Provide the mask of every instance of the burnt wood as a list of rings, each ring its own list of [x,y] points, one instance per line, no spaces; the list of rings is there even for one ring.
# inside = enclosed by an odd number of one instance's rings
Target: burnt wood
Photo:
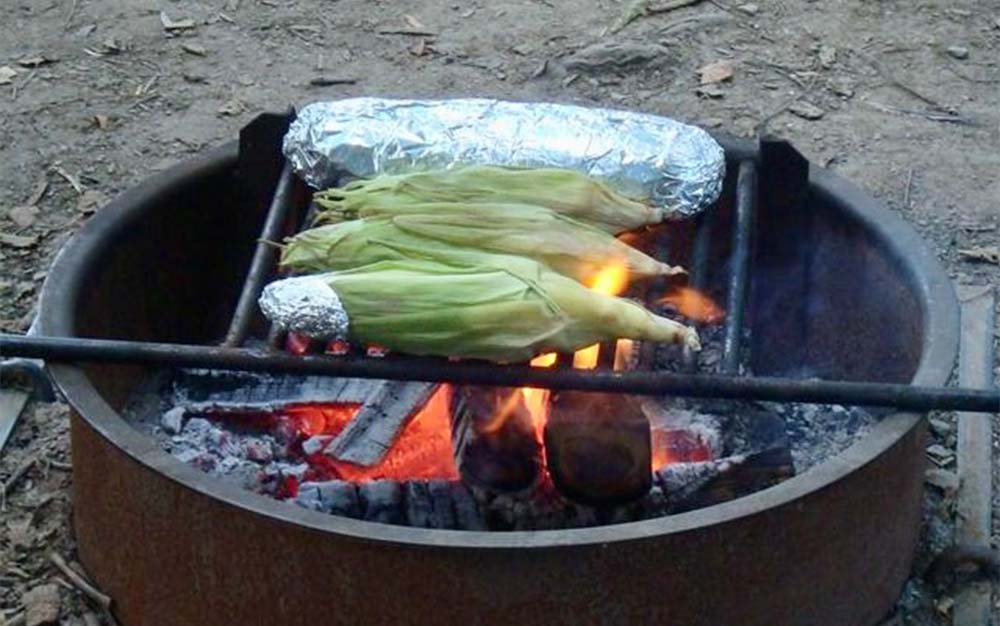
[[[455,461],[463,480],[472,486],[498,492],[524,491],[536,483],[542,464],[541,447],[536,437],[533,421],[519,389],[511,388],[472,386],[455,387],[451,404],[451,432]]]
[[[380,463],[403,429],[425,404],[437,388],[436,384],[430,383],[391,381],[379,381],[365,399],[359,411],[326,449],[325,453],[340,460],[364,466],[371,466]]]
[[[362,512],[362,519],[381,523],[401,525],[406,523],[402,506],[403,498],[401,486],[398,482],[390,480],[375,480],[359,486],[358,491]]]
[[[651,440],[649,423],[634,398],[615,394],[563,392],[554,396],[545,430],[546,459],[553,481],[561,493],[580,502],[605,505],[630,501],[647,493],[651,485]]]

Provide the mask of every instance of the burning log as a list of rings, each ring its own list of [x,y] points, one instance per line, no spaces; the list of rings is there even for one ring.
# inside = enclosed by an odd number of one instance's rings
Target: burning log
[[[375,465],[381,461],[411,417],[424,405],[437,388],[437,384],[412,382],[380,381],[378,388],[367,397],[356,415],[325,450],[326,454],[341,460],[364,466]]]
[[[650,488],[652,459],[650,425],[633,397],[604,393],[562,392],[554,397],[545,430],[545,441],[548,466],[554,482],[561,493],[572,499],[594,505],[608,505],[626,502],[646,494]]]
[[[475,386],[456,387],[451,404],[452,442],[456,464],[463,479],[471,486],[498,492],[524,491],[536,483],[542,465],[541,448],[536,436],[532,416],[519,389]]]

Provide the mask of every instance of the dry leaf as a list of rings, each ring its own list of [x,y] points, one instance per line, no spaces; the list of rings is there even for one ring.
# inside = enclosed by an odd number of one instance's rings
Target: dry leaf
[[[427,52],[427,42],[425,38],[421,38],[409,49],[410,53],[414,55],[419,57],[424,56]]]
[[[110,126],[111,122],[109,117],[105,115],[99,114],[95,114],[92,118],[93,125],[100,130],[107,130]]]
[[[22,596],[22,601],[25,607],[25,626],[44,626],[58,623],[61,604],[59,586],[54,584],[45,584],[33,588]]]
[[[958,253],[971,260],[981,261],[1000,265],[1000,246],[994,245],[992,246],[978,246],[971,248],[958,250]]]
[[[163,29],[169,31],[177,31],[193,29],[197,26],[192,18],[184,18],[177,20],[170,18],[165,11],[160,11],[160,19]]]
[[[417,18],[412,15],[406,14],[404,18],[408,25],[415,30],[421,31],[426,30],[426,26],[420,22]]]
[[[206,49],[200,45],[188,43],[185,43],[180,46],[184,51],[190,54],[198,56],[205,56],[207,53]]]
[[[17,71],[9,66],[0,66],[0,85],[12,84],[13,78],[17,76]]]
[[[8,538],[13,547],[18,548],[30,548],[34,541],[34,534],[31,528],[31,518],[27,517],[19,521],[12,521],[7,523],[8,534]]]
[[[0,244],[14,248],[23,249],[34,247],[38,242],[38,237],[35,235],[31,235],[23,236],[4,233],[0,233]]]
[[[86,215],[93,213],[107,202],[107,196],[101,192],[96,190],[86,190],[83,194],[78,197],[77,204],[78,211]]]
[[[729,80],[733,77],[733,73],[734,66],[732,61],[724,60],[720,60],[701,67],[698,71],[700,75],[700,81],[702,85],[713,84]]]
[[[28,205],[13,207],[8,212],[8,218],[20,228],[26,228],[32,226],[36,221],[39,210],[36,206]]]
[[[77,194],[82,194],[85,188],[76,177],[67,172],[66,170],[59,166],[55,166],[51,169],[65,179],[73,188]]]

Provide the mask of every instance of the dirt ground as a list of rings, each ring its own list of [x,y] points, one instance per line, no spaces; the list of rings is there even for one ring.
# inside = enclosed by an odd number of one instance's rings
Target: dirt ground
[[[315,100],[362,95],[421,97],[482,96],[606,105],[658,113],[733,134],[751,136],[763,128],[791,140],[814,162],[842,173],[903,214],[930,241],[957,284],[1000,283],[1000,5],[994,0],[862,1],[757,0],[756,4],[707,0],[668,10],[664,2],[651,2],[652,11],[619,28],[631,0],[374,1],[370,0],[5,0],[0,29],[0,331],[23,332],[31,322],[36,296],[53,254],[104,200],[168,165],[230,138],[257,113]],[[25,588],[57,577],[47,557],[52,549],[73,558],[68,528],[70,479],[60,468],[68,459],[64,412],[57,406],[30,410],[0,462],[0,476],[8,477],[27,455],[41,459],[9,496],[0,530],[0,623],[21,613]],[[93,623],[77,593],[59,586],[64,623]],[[732,69],[732,77],[702,85],[699,69],[720,61],[715,79]],[[899,612],[906,624],[925,619]]]

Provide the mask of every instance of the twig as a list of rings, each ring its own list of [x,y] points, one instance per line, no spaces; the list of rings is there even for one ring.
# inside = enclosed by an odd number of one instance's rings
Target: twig
[[[911,193],[914,171],[915,170],[911,167],[908,172],[907,180],[904,195],[904,206],[908,209],[913,208],[910,201],[911,197]]]
[[[784,112],[790,105],[798,100],[811,90],[816,81],[816,75],[806,84],[802,86],[801,91],[782,102],[777,109],[763,118],[756,126],[756,133],[762,133],[770,122]]]
[[[73,188],[77,194],[82,194],[85,190],[83,186],[76,177],[73,176],[60,166],[54,166],[52,170],[67,181]]]
[[[701,2],[701,0],[670,0],[669,2],[656,6],[651,6],[646,9],[646,14],[653,14],[664,13],[676,10],[677,9],[697,4]]]
[[[6,496],[15,485],[28,473],[35,463],[35,459],[30,459],[19,466],[15,471],[0,487],[0,510],[6,509]]]
[[[886,113],[911,116],[922,117],[930,121],[945,123],[950,123],[974,127],[982,126],[979,122],[970,118],[953,114],[934,111],[924,111],[899,108],[872,101],[862,101],[862,103],[872,108]]]
[[[47,462],[48,465],[53,468],[62,471],[72,471],[72,465],[68,463],[64,463],[56,460],[48,459]]]
[[[113,600],[108,596],[97,589],[86,580],[84,579],[82,575],[68,565],[60,554],[53,552],[50,555],[51,562],[72,582],[73,586],[92,600],[105,611],[109,611]]]
[[[882,78],[899,89],[941,111],[947,110],[941,104],[913,88],[903,83],[896,77],[894,73],[877,59],[864,51],[857,49],[849,49],[871,64]]]
[[[946,64],[945,68],[960,78],[969,82],[980,84],[993,84],[1000,83],[1000,78],[984,79],[977,78],[965,75],[950,64]]]
[[[385,30],[380,30],[376,31],[378,34],[387,35],[419,36],[430,37],[436,37],[438,33],[432,31],[409,29],[387,29]]]
[[[38,68],[36,67],[31,70],[28,76],[23,83],[19,84],[15,82],[12,89],[11,96],[11,101],[15,100],[20,92],[23,91],[34,77]]]
[[[72,0],[71,8],[64,24],[64,30],[69,30],[72,21],[75,16],[78,6],[79,0]]]

